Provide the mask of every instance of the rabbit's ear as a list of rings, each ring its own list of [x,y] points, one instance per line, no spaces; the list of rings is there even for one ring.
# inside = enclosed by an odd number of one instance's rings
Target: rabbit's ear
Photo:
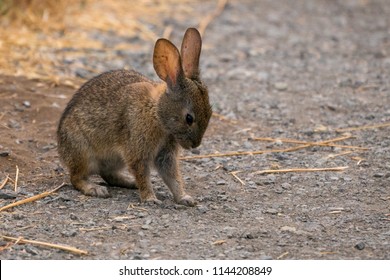
[[[154,68],[158,76],[163,80],[171,87],[176,85],[178,80],[183,73],[180,55],[178,49],[169,41],[165,39],[158,39],[155,45],[153,57],[153,62]]]
[[[200,34],[198,30],[194,28],[188,28],[185,33],[182,43],[181,48],[181,55],[183,63],[183,67],[184,73],[187,78],[198,78],[199,74],[199,59],[201,51],[202,42]]]

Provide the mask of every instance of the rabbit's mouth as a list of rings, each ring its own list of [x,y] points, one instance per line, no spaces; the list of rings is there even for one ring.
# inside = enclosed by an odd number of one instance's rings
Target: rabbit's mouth
[[[195,141],[188,139],[182,139],[178,138],[177,140],[181,147],[187,150],[188,150],[198,147],[200,145],[200,141]]]
[[[192,142],[186,141],[179,141],[180,146],[183,146],[181,147],[187,150],[191,150],[189,149],[195,148]]]

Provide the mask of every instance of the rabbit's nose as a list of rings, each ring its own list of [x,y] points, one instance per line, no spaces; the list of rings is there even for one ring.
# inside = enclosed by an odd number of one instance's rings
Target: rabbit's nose
[[[193,149],[198,147],[201,143],[201,140],[194,140],[193,142],[192,140],[192,144],[191,148],[193,148]]]

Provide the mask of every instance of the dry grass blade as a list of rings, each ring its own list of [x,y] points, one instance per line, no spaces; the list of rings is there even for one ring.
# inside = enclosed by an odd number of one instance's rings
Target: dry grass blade
[[[329,214],[340,214],[344,212],[340,210],[333,210],[335,211],[330,211]]]
[[[233,120],[230,119],[220,114],[213,112],[212,116],[218,118],[219,120],[228,122],[232,124],[237,124],[237,121]]]
[[[243,171],[232,171],[234,172],[230,172],[230,173],[234,178],[240,182],[242,186],[245,186],[245,182],[241,181],[243,180],[241,179],[236,175],[241,172]]]
[[[265,150],[251,151],[239,152],[219,153],[203,155],[199,155],[184,157],[179,158],[182,160],[202,159],[202,158],[223,157],[241,156],[256,155],[268,153],[272,153],[287,152],[293,151],[305,148],[311,146],[309,145],[302,145],[304,146],[299,146],[291,148],[283,149]]]
[[[221,245],[227,242],[226,240],[218,240],[214,242],[213,241],[212,245]]]
[[[335,131],[339,133],[346,132],[362,130],[370,129],[374,129],[379,128],[388,127],[390,126],[390,122],[387,123],[371,125],[368,125],[355,127],[340,129],[336,129]]]
[[[127,208],[127,210],[130,209],[136,209],[150,213],[149,212],[146,208],[144,208],[136,206],[133,204],[129,204]]]
[[[112,226],[106,226],[104,227],[87,228],[79,228],[80,231],[89,232],[94,231],[107,230],[112,229]]]
[[[47,191],[43,193],[37,195],[24,199],[20,200],[2,207],[0,208],[0,212],[1,212],[8,209],[24,204],[35,201],[50,195],[52,194],[67,184],[63,183],[61,185],[50,191]]]
[[[15,178],[14,191],[17,192],[18,179],[19,175],[19,169],[17,165],[16,166],[16,171]]]
[[[303,141],[292,139],[286,139],[280,138],[282,139],[266,138],[255,138],[252,140],[259,141],[275,142],[279,141],[287,143],[302,144],[313,146],[319,146],[334,147],[343,148],[354,149],[365,150],[369,150],[369,148],[357,147],[359,146],[341,145],[335,144],[332,142],[336,142],[348,139],[352,137],[353,136],[347,136],[345,137],[332,139],[324,141],[318,142],[311,142]]]
[[[352,151],[348,151],[341,153],[337,154],[333,154],[326,156],[329,158],[333,158],[337,157],[342,156],[353,153]]]
[[[329,255],[336,254],[336,252],[330,251],[323,251],[318,254],[323,255]]]
[[[306,144],[298,146],[297,146],[284,149],[277,149],[265,150],[251,151],[239,152],[219,153],[203,155],[199,155],[184,157],[180,157],[181,160],[189,160],[206,158],[219,157],[245,156],[250,155],[256,155],[268,153],[275,153],[290,152],[310,147],[313,146],[310,144]],[[352,138],[352,136],[348,135],[349,136],[345,136],[327,140],[320,142],[316,143],[319,144],[327,144],[332,142],[341,141]]]
[[[279,256],[277,258],[278,260],[281,259],[289,254],[289,252],[285,252],[283,253]]]
[[[6,177],[0,185],[0,189],[2,189],[7,183],[9,179],[9,175],[6,176]]]
[[[225,8],[227,1],[228,0],[219,0],[217,4],[217,7],[214,12],[210,14],[201,20],[199,24],[198,30],[202,37],[203,37],[206,29],[209,24],[217,17],[222,13]]]
[[[45,242],[38,241],[25,239],[21,237],[17,238],[6,236],[2,235],[1,238],[2,238],[9,241],[16,241],[20,243],[30,244],[42,246],[52,248],[58,249],[70,252],[76,254],[83,255],[87,255],[88,253],[87,251],[81,250],[73,247]]]
[[[20,236],[16,241],[12,242],[14,241],[9,242],[5,245],[1,247],[0,248],[0,252],[5,250],[19,243],[22,238]]]
[[[279,173],[298,172],[310,172],[337,171],[343,171],[349,167],[347,166],[342,166],[344,167],[340,167],[320,168],[299,168],[283,169],[275,170],[269,169],[271,170],[265,170],[257,171],[251,174],[262,174]]]

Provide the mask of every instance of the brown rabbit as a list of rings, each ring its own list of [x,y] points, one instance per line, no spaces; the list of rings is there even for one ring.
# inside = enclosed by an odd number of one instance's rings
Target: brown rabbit
[[[200,145],[212,113],[207,89],[200,79],[199,60],[201,49],[201,36],[195,28],[188,28],[184,36],[180,52],[168,39],[158,39],[155,45],[153,59],[154,68],[157,74],[164,82],[160,83],[152,81],[135,71],[119,70],[104,73],[85,83],[75,94],[67,106],[60,120],[57,133],[58,141],[58,150],[60,157],[69,169],[71,182],[75,188],[87,195],[107,198],[109,194],[106,187],[88,182],[88,177],[93,174],[98,174],[110,185],[130,188],[139,187],[141,201],[160,203],[154,193],[150,180],[150,169],[154,166],[172,193],[176,203],[192,206],[196,205],[194,199],[185,193],[179,169],[178,156],[179,145],[186,149],[194,148]],[[126,167],[135,176],[135,184],[120,172]]]

